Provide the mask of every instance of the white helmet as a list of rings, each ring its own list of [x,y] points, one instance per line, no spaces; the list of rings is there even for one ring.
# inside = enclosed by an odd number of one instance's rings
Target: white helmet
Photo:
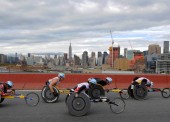
[[[106,79],[110,84],[112,82],[112,78],[108,77],[106,77]]]
[[[12,88],[13,87],[13,83],[14,82],[10,81],[5,82],[7,83],[8,87]]]
[[[90,78],[88,79],[89,83],[97,84],[97,82],[94,78]]]
[[[65,78],[65,74],[64,73],[60,73],[59,72],[58,77],[63,78]]]

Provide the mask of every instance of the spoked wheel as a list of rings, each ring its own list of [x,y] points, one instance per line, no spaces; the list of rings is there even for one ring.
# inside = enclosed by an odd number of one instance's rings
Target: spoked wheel
[[[147,95],[148,91],[145,85],[135,85],[133,91],[134,98],[138,100],[145,99]]]
[[[126,107],[124,100],[119,98],[115,98],[113,101],[109,102],[111,111],[114,113],[118,114],[123,112],[125,109],[125,105]]]
[[[166,98],[170,97],[170,89],[169,88],[165,88],[161,91],[162,97]]]
[[[119,93],[121,98],[125,100],[129,98],[128,90],[126,89],[122,89]]]
[[[37,106],[39,102],[39,95],[33,92],[28,93],[25,97],[25,101],[27,105],[32,106]]]
[[[2,103],[3,102],[5,98],[2,98],[1,94],[0,97],[0,103]],[[0,89],[0,92],[2,92],[2,89]]]
[[[92,99],[96,99],[101,97],[99,96],[105,96],[105,92],[102,86],[100,85],[95,85],[91,86],[92,87],[88,90],[88,94]]]
[[[48,86],[44,86],[46,87],[43,87],[41,94],[43,100],[47,103],[53,103],[58,101],[60,94],[59,90],[55,87],[53,87],[53,90],[57,93],[58,93],[55,97]]]
[[[133,91],[132,87],[131,89],[131,84],[128,88],[128,95],[132,98],[134,98]]]
[[[67,102],[68,98],[71,94],[67,94],[66,98],[65,99],[65,103],[67,106]]]
[[[0,103],[2,103],[5,99],[6,98],[0,98]],[[0,95],[0,97],[1,97],[1,96]]]
[[[75,93],[73,93],[68,97],[67,101],[67,105],[69,113],[74,116],[81,116],[85,115],[89,112],[91,105],[89,97],[85,94],[84,93],[80,93],[77,98],[76,96],[75,98]]]

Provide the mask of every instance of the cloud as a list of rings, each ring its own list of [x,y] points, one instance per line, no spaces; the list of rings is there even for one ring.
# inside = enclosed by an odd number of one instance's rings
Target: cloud
[[[52,0],[48,1],[44,0],[40,1],[28,0],[20,0],[14,1],[6,0],[4,1],[0,1],[1,6],[0,13],[0,27],[0,41],[1,53],[12,53],[19,52],[23,53],[34,52],[63,52],[68,53],[68,48],[71,41],[72,45],[73,53],[81,55],[84,50],[91,52],[104,51],[108,51],[108,49],[111,44],[110,30],[112,30],[114,41],[119,44],[121,48],[121,52],[123,52],[123,48],[130,48],[129,41],[131,39],[131,43],[134,49],[147,50],[149,44],[156,43],[160,44],[162,46],[164,40],[170,40],[170,17],[168,12],[170,11],[169,5],[170,1],[166,0],[145,0],[139,1],[133,0],[129,1],[125,0],[80,0]]]

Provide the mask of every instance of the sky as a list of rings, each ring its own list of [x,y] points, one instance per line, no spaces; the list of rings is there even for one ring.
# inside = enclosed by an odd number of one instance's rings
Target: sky
[[[159,44],[163,51],[163,41],[170,41],[170,6],[169,8],[170,2],[169,0],[0,0],[0,49],[1,47],[0,54],[17,53],[36,53],[59,52],[68,53],[70,42],[72,46],[72,53],[80,56],[84,51],[88,51],[90,56],[90,52],[107,51],[108,53],[108,49],[112,44],[112,40],[114,43],[114,45],[119,45],[121,49],[121,54],[123,54],[123,50],[124,48],[140,50],[142,51],[147,50],[150,44]]]

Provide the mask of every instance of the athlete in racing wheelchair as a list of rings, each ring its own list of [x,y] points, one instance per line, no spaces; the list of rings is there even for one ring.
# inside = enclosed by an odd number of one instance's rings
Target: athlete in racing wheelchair
[[[3,102],[4,98],[1,98],[2,96],[6,96],[9,95],[14,94],[15,91],[12,89],[13,85],[13,82],[12,81],[9,81],[5,82],[0,82],[0,98],[0,103]]]
[[[133,97],[131,98],[140,99],[144,99],[147,95],[148,90],[147,87],[152,88],[153,86],[153,82],[147,78],[143,77],[135,77],[128,88],[128,92],[129,96]]]
[[[112,78],[108,77],[107,76],[106,80],[102,80],[98,78],[90,78],[89,77],[88,82],[85,82],[77,84],[72,90],[71,88],[71,92],[75,92],[76,94],[76,98],[80,92],[81,93],[84,89],[86,93],[87,94],[92,98],[97,98],[101,96],[104,96],[105,94],[103,87],[103,86],[108,85],[112,82]]]

